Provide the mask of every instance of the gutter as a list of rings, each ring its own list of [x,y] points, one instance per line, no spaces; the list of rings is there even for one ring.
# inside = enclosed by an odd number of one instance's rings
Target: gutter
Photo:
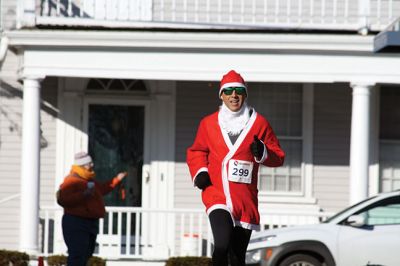
[[[155,31],[130,32],[118,31],[109,32],[96,30],[90,32],[82,30],[20,30],[6,32],[11,46],[50,47],[93,47],[97,49],[100,47],[115,48],[144,48],[151,49],[155,48],[162,49],[179,49],[212,50],[268,51],[294,50],[334,52],[340,51],[353,53],[354,52],[362,52],[373,53],[372,44],[373,38],[370,36],[349,35],[343,34],[329,35],[277,33],[235,33],[229,32],[223,33],[201,32],[177,32],[173,33],[169,32]]]

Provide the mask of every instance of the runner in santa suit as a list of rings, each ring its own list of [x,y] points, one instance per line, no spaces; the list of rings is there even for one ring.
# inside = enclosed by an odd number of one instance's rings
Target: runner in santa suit
[[[201,120],[194,143],[187,151],[187,162],[194,185],[202,190],[202,199],[208,214],[214,238],[213,266],[227,266],[229,256],[231,265],[245,265],[245,254],[252,230],[259,230],[259,223],[257,178],[259,164],[271,167],[277,167],[283,164],[285,155],[268,121],[247,104],[246,99],[248,94],[245,83],[241,75],[232,70],[222,77],[219,93],[222,103],[219,111],[207,116]]]

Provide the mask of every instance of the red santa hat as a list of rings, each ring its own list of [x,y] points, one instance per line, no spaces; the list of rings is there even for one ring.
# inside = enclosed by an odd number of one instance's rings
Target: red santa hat
[[[223,76],[221,80],[220,85],[219,95],[221,95],[222,91],[224,88],[233,87],[244,87],[246,90],[246,94],[248,94],[247,92],[247,88],[244,80],[240,74],[233,70],[230,70],[228,73]]]

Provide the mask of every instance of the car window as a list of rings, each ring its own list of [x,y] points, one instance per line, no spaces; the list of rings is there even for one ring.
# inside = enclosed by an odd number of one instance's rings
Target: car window
[[[376,196],[372,196],[374,197],[371,197],[355,204],[348,207],[336,214],[330,217],[322,223],[328,223],[332,220],[336,219],[337,217],[342,215],[344,213],[351,209],[355,208],[359,205],[363,204],[363,203],[372,199],[376,198]]]
[[[365,217],[366,225],[387,225],[400,224],[400,196],[395,196],[397,197],[392,197],[378,202],[359,212],[356,213]]]

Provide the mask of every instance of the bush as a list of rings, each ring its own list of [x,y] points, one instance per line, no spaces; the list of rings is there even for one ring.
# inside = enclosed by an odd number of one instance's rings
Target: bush
[[[48,266],[66,266],[67,264],[67,256],[63,255],[52,255],[54,256],[50,256],[47,258],[47,262]],[[106,265],[106,261],[103,259],[99,257],[94,256],[90,258],[87,265],[90,266],[104,266]]]
[[[187,256],[189,257],[172,257],[167,260],[166,265],[167,266],[212,266],[212,262],[211,258],[205,257],[191,257]]]
[[[99,257],[94,256],[90,258],[88,262],[88,266],[106,266],[106,261],[103,259]]]
[[[28,266],[28,264],[30,259],[29,255],[23,252],[13,251],[4,250],[0,250],[0,265],[9,265],[10,263],[14,266]]]
[[[64,255],[54,255],[47,257],[47,262],[48,266],[66,266],[67,264],[67,257]]]

